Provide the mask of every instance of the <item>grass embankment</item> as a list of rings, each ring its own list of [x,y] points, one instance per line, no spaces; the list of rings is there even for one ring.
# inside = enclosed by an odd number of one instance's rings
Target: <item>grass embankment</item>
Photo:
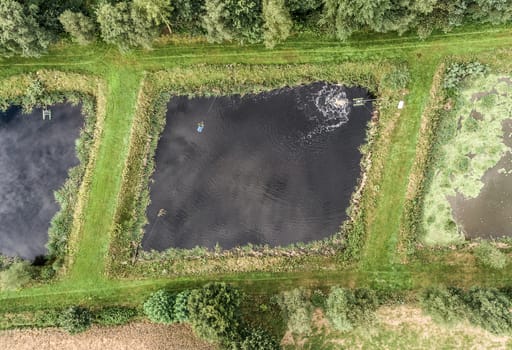
[[[128,147],[129,133],[132,118],[134,114],[137,90],[140,84],[141,72],[120,69],[116,71],[110,71],[107,80],[107,92],[106,117],[105,124],[97,154],[96,164],[92,170],[90,190],[87,196],[88,200],[83,212],[83,220],[75,235],[73,243],[75,251],[71,257],[72,261],[68,279],[69,284],[78,284],[89,283],[93,286],[104,278],[106,255],[110,241],[109,233],[117,201],[116,201],[121,181],[121,176]]]
[[[362,252],[361,268],[357,271],[350,267],[328,272],[303,272],[274,274],[254,273],[215,276],[208,278],[234,282],[251,293],[269,294],[279,290],[299,285],[340,284],[351,286],[372,283],[376,277],[383,281],[410,281],[406,285],[415,288],[424,286],[434,274],[438,281],[448,284],[452,282],[462,285],[479,284],[504,284],[511,280],[510,274],[503,272],[496,276],[489,275],[485,270],[455,262],[453,267],[443,261],[426,266],[414,263],[407,269],[393,269],[399,226],[407,183],[407,178],[414,156],[420,117],[427,100],[433,73],[443,57],[447,55],[470,55],[512,46],[511,29],[504,27],[495,29],[464,28],[452,34],[434,36],[421,43],[415,38],[398,38],[387,35],[356,38],[344,44],[333,41],[307,38],[292,39],[275,50],[266,51],[259,46],[244,47],[196,44],[177,46],[163,46],[149,52],[135,51],[127,56],[121,56],[114,50],[100,45],[86,48],[64,45],[54,48],[49,54],[37,59],[9,59],[0,61],[0,76],[4,77],[23,72],[46,68],[95,74],[106,80],[109,88],[105,126],[95,169],[91,176],[92,189],[85,207],[83,228],[77,236],[75,264],[70,265],[69,275],[58,282],[13,293],[0,293],[0,311],[27,310],[80,303],[95,305],[117,303],[138,304],[151,290],[163,286],[175,289],[202,284],[205,280],[192,277],[169,280],[127,281],[122,282],[106,280],[103,269],[115,205],[127,149],[122,147],[128,139],[139,83],[144,70],[154,71],[202,63],[218,64],[249,63],[265,64],[286,63],[320,63],[331,62],[341,64],[349,60],[360,62],[369,59],[402,59],[407,61],[411,72],[410,93],[406,99],[406,109],[402,112],[395,128],[389,129],[391,152],[384,151],[383,160],[378,169],[383,181],[375,191],[376,197],[367,199],[375,203],[367,211],[368,228]]]

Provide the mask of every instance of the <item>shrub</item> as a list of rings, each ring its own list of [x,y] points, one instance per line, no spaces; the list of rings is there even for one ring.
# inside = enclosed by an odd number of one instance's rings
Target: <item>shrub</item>
[[[72,306],[66,310],[60,315],[58,324],[59,323],[60,327],[67,331],[68,333],[73,334],[79,333],[84,331],[88,329],[91,325],[92,318],[90,313],[88,309],[82,307],[76,306]]]
[[[267,332],[263,330],[258,328],[259,329],[254,329],[250,330],[248,335],[241,343],[239,349],[242,350],[279,350],[279,345],[274,337]]]
[[[163,290],[159,290],[151,295],[145,302],[143,305],[143,308],[146,315],[152,322],[159,323],[172,323],[176,321],[174,317],[174,310],[175,298],[172,294],[167,291]]]
[[[242,295],[238,290],[224,283],[209,283],[202,288],[191,291],[190,295],[188,299],[189,321],[192,325],[196,333],[203,338],[210,341],[235,341],[239,336],[241,323],[240,306]]]
[[[287,321],[288,330],[295,334],[304,334],[306,335],[311,333],[311,323],[312,305],[305,290],[301,288],[298,288],[291,291],[284,292],[277,297],[276,300],[284,314],[284,317]]]
[[[410,80],[410,75],[409,71],[405,65],[399,65],[401,66],[396,66],[390,71],[384,74],[381,83],[381,87],[385,89],[394,90],[400,90],[406,88]]]
[[[24,113],[31,113],[32,109],[41,105],[41,101],[46,93],[47,95],[46,89],[42,81],[35,77],[28,86],[25,93],[21,99],[22,108]]]
[[[333,287],[326,301],[326,315],[334,328],[340,331],[348,331],[352,329],[357,325],[371,322],[374,317],[374,312],[378,304],[378,300],[376,295],[373,291],[365,289],[359,289],[352,291],[338,287]]]
[[[105,307],[95,312],[95,322],[101,325],[109,326],[126,324],[128,322],[137,315],[137,311],[135,309],[126,307]]]
[[[472,288],[468,292],[465,298],[466,304],[470,310],[469,316],[469,320],[476,325],[477,325],[494,333],[504,333],[512,331],[512,313],[510,312],[511,302],[504,294],[495,289]]]
[[[337,287],[333,287],[326,301],[326,315],[329,320],[331,324],[336,330],[343,331],[350,331],[353,327],[348,317],[348,310],[350,302],[350,294],[347,290]]]
[[[468,77],[483,75],[488,72],[488,66],[476,61],[475,62],[461,63],[453,63],[447,68],[443,84],[443,87],[447,90],[457,90],[460,86],[461,82]]]
[[[359,324],[366,324],[372,322],[374,319],[374,313],[379,303],[376,293],[372,290],[363,288],[359,289],[355,289],[353,293],[354,297],[350,308],[348,313],[348,317],[354,325]]]
[[[40,279],[47,281],[52,279],[55,275],[56,271],[55,270],[52,266],[45,266],[41,268],[40,273],[39,275]]]
[[[488,242],[481,242],[475,250],[475,254],[478,262],[483,266],[494,269],[503,269],[507,263],[507,259],[506,255],[493,245]]]
[[[311,301],[313,306],[322,308],[325,306],[326,298],[325,294],[320,290],[318,289],[314,291],[311,297]]]
[[[462,320],[465,318],[468,311],[466,306],[460,296],[461,293],[456,292],[456,290],[451,290],[444,288],[429,288],[421,295],[420,302],[424,311],[432,317],[437,322],[448,324],[453,324]]]
[[[39,327],[58,327],[60,324],[60,319],[62,312],[61,310],[52,309],[49,309],[45,310],[41,310],[41,312],[37,312],[35,313],[35,317],[34,326]]]
[[[11,264],[9,268],[5,270],[0,272],[0,289],[5,290],[16,290],[21,288],[30,282],[32,275],[32,268],[28,262],[25,261],[21,262],[16,262]]]
[[[177,322],[184,322],[188,321],[189,317],[188,305],[188,301],[190,294],[190,290],[185,290],[176,295],[174,307],[174,317]]]

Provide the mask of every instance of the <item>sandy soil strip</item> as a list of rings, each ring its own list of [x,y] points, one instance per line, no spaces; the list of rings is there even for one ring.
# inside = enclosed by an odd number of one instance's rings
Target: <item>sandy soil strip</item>
[[[215,346],[199,340],[195,337],[190,327],[183,325],[159,325],[147,323],[134,323],[118,327],[93,327],[86,332],[72,336],[58,329],[24,330],[12,330],[0,332],[0,343],[2,349],[19,350],[27,349],[50,350],[60,349],[71,350],[108,350],[112,349],[119,350],[157,350],[161,349],[170,350],[180,350],[184,349],[191,350],[205,350],[216,349]]]

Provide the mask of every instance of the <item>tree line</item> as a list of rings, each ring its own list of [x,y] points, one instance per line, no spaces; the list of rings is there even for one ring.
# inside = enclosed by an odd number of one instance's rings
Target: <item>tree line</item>
[[[109,0],[0,0],[0,56],[20,55],[25,56],[37,56],[44,52],[52,42],[67,37],[80,44],[84,45],[96,40],[115,45],[123,51],[136,47],[148,48],[156,37],[165,32],[177,32],[195,35],[205,35],[209,42],[235,41],[241,44],[262,42],[270,49],[293,33],[305,31],[334,36],[340,40],[347,40],[354,32],[365,31],[384,33],[395,32],[401,34],[411,31],[416,32],[420,38],[427,38],[435,29],[446,32],[467,22],[499,24],[510,22],[512,18],[512,0],[280,0],[133,0],[129,1]]]

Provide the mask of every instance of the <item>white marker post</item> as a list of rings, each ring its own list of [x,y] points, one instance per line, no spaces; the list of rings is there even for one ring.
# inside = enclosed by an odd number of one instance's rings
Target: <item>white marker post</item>
[[[400,100],[397,107],[399,109],[403,109],[404,105],[404,101],[402,100]]]

